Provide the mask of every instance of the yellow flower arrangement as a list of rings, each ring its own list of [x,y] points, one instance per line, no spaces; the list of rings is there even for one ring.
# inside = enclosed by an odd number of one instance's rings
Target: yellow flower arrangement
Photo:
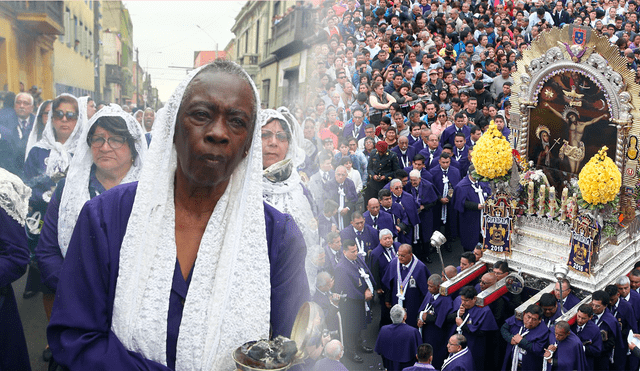
[[[480,138],[474,147],[473,152],[472,162],[475,168],[476,173],[481,176],[488,179],[493,179],[507,175],[511,169],[513,164],[513,159],[512,150],[509,143],[498,129],[492,120],[487,130]]]
[[[619,192],[621,185],[621,174],[618,168],[613,161],[607,156],[606,152],[608,148],[605,145],[597,154],[593,156],[580,172],[578,181],[578,185],[584,201],[592,205],[605,204],[614,200]]]

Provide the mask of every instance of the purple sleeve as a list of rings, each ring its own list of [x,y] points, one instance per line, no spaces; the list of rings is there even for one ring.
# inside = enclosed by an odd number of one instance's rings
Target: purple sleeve
[[[272,333],[274,337],[278,335],[289,336],[296,316],[301,305],[310,299],[309,288],[304,264],[306,253],[306,246],[301,233],[291,216],[279,212],[272,207],[265,204],[265,211],[267,234],[267,240],[270,247],[269,253],[271,272],[271,319]]]
[[[60,201],[64,187],[64,180],[62,180],[53,195],[47,209],[37,246],[35,252],[43,283],[49,288],[55,292],[57,288],[59,276],[64,260],[62,256],[58,242],[58,225]]]
[[[29,251],[27,245],[27,240],[25,232],[21,225],[6,213],[4,209],[0,208],[0,219],[2,227],[2,232],[0,236],[0,288],[10,285],[14,281],[21,277],[25,273],[29,259]]]
[[[47,332],[47,337],[56,362],[73,370],[170,370],[164,365],[145,359],[139,354],[127,350],[111,330],[111,323],[115,290],[118,272],[119,250],[132,205],[122,205],[118,212],[102,204],[103,200],[112,201],[112,198],[100,197],[85,204],[79,216],[59,279],[59,286],[57,291],[51,320]]]

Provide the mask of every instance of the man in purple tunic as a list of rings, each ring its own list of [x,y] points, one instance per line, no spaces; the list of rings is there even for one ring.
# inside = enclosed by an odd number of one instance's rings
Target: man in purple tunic
[[[384,211],[381,210],[380,204],[378,198],[372,198],[368,200],[367,210],[363,214],[365,219],[365,223],[373,228],[378,231],[382,231],[383,229],[387,229],[392,232],[394,238],[398,236],[395,227],[394,220],[393,216]]]
[[[507,319],[501,329],[502,337],[507,343],[506,350],[502,371],[512,371],[516,370],[527,371],[538,371],[542,369],[544,351],[548,341],[549,331],[547,327],[541,324],[542,310],[538,305],[529,305],[524,312],[522,321],[513,316]]]
[[[418,351],[416,357],[418,361],[413,366],[405,368],[403,371],[411,371],[432,370],[436,370],[432,364],[433,354],[433,347],[427,343],[423,343],[418,347]]]
[[[627,341],[621,337],[621,327],[617,320],[611,313],[607,307],[610,300],[609,296],[603,289],[593,292],[591,304],[594,314],[592,320],[599,328],[602,335],[603,347],[600,356],[595,359],[594,366],[594,370],[613,370],[613,364],[609,361],[615,350],[624,348],[623,342]]]
[[[399,242],[411,244],[414,242],[414,227],[419,224],[420,220],[416,202],[415,201],[411,194],[403,190],[402,180],[394,179],[390,183],[390,189],[392,193],[391,197],[394,204],[397,204],[401,206],[406,214],[406,220],[401,220],[406,226],[402,233],[399,234]]]
[[[453,334],[458,333],[464,335],[468,342],[468,346],[475,362],[477,370],[484,370],[485,366],[487,338],[489,338],[489,332],[498,330],[498,327],[489,307],[476,307],[477,292],[472,286],[465,286],[460,291],[460,295],[453,301],[453,313],[448,316],[456,323],[453,327]]]
[[[481,222],[486,198],[490,195],[490,189],[487,183],[483,182],[478,182],[470,175],[462,179],[454,189],[453,206],[458,213],[459,233],[461,242],[465,251],[472,251],[481,239]],[[472,164],[469,169],[470,173],[474,169]]]
[[[449,339],[447,343],[447,348],[449,355],[445,360],[440,371],[467,371],[476,370],[473,356],[467,345],[467,340],[465,336],[460,334],[454,334]]]
[[[0,205],[0,223],[2,227],[0,235],[0,370],[30,370],[29,354],[13,290],[11,283],[17,280],[25,273],[29,259],[29,253],[26,235],[24,229],[24,220],[26,216],[26,206],[21,210],[16,202],[19,195],[2,194]],[[16,182],[22,183],[18,177],[0,168],[0,179],[2,183],[10,179]],[[13,183],[3,189],[14,189]],[[30,191],[23,183],[22,188]]]
[[[380,301],[381,309],[380,327],[391,323],[389,311],[384,299],[385,297],[385,289],[382,283],[382,279],[388,269],[389,263],[397,256],[398,248],[402,245],[398,242],[394,242],[392,233],[387,229],[380,230],[380,243],[371,253],[370,266],[371,264],[371,271],[376,283],[374,287]]]
[[[457,133],[461,133],[466,137],[464,138],[469,138],[470,134],[470,129],[465,123],[465,116],[461,113],[457,113],[454,118],[454,125],[445,128],[440,137],[440,145],[443,146],[448,143],[453,146],[455,143],[455,136]]]
[[[571,331],[579,337],[584,347],[587,365],[587,370],[595,370],[595,360],[601,355],[603,343],[602,340],[602,336],[598,327],[592,320],[593,314],[593,308],[588,304],[583,304],[577,310],[575,324],[571,326]]]
[[[432,263],[429,255],[431,247],[430,241],[433,231],[433,217],[434,213],[433,209],[438,199],[435,188],[432,183],[425,179],[421,178],[420,174],[417,170],[413,170],[410,174],[411,189],[410,190],[418,210],[420,221],[418,230],[413,237],[418,240],[414,244],[418,258],[428,263]]]
[[[331,232],[326,236],[327,244],[324,248],[325,258],[325,264],[323,269],[333,275],[336,267],[340,260],[343,258],[342,249],[341,236],[336,232]]]
[[[554,294],[557,300],[562,300],[562,304],[565,310],[568,311],[580,302],[580,299],[575,296],[572,292],[572,289],[570,283],[567,279],[563,279],[562,284],[562,294],[561,296],[559,284],[557,281],[554,288]]]
[[[446,344],[441,341],[447,336],[447,330],[446,321],[447,317],[452,310],[453,301],[450,296],[443,296],[439,294],[439,289],[443,279],[439,274],[432,274],[428,280],[428,291],[419,309],[419,317],[417,325],[421,329],[423,342],[433,345],[433,361],[431,362],[435,367],[440,368],[447,354]]]
[[[347,177],[347,169],[343,166],[338,166],[335,171],[335,178],[330,180],[324,184],[324,200],[330,199],[334,201],[338,204],[338,215],[337,217],[340,229],[346,228],[351,219],[351,215],[355,210],[355,206],[358,196],[353,181]]]
[[[361,331],[366,327],[365,316],[369,310],[369,302],[373,297],[373,289],[375,282],[369,269],[362,258],[359,255],[355,240],[347,240],[343,242],[343,251],[345,258],[336,266],[334,291],[347,296],[339,304],[339,309],[342,320],[344,345],[349,357],[356,363],[362,363],[363,359],[357,354],[357,350],[367,353],[372,353],[372,348],[363,345],[360,335]]]
[[[439,166],[436,166],[430,170],[433,177],[433,184],[436,189],[436,193],[438,196],[438,203],[434,210],[434,229],[438,230],[444,225],[445,236],[447,240],[445,247],[450,247],[450,243],[456,235],[457,227],[456,225],[457,221],[455,209],[453,207],[452,200],[454,193],[454,189],[461,180],[461,176],[459,170],[450,166],[451,160],[448,154],[442,154],[439,159]]]
[[[381,328],[375,346],[375,351],[382,356],[383,364],[387,370],[399,371],[411,366],[420,344],[422,344],[422,340],[419,332],[416,328],[406,324],[407,314],[401,305],[397,304],[391,308],[390,314],[393,324],[386,325]]]
[[[431,274],[425,264],[423,263],[413,254],[411,245],[404,244],[399,247],[397,255],[390,263],[383,278],[383,284],[385,287],[385,301],[388,308],[398,303],[407,310],[407,324],[417,328],[417,322],[419,309],[428,291],[428,286],[427,281]]]
[[[559,308],[558,302],[553,294],[549,293],[544,293],[540,298],[539,304],[543,311],[542,321],[542,325],[546,326],[550,330],[552,329],[555,321],[558,318],[562,315],[561,311]]]
[[[427,148],[422,149],[419,153],[420,155],[424,156],[424,165],[428,171],[429,170],[437,165],[437,159],[442,151],[442,148],[438,142],[438,136],[435,134],[430,134],[428,138],[427,144]]]
[[[413,161],[414,157],[417,153],[416,149],[410,146],[408,137],[400,136],[398,139],[398,145],[392,148],[391,151],[395,152],[398,158],[399,162],[401,168],[405,168],[410,166],[412,161]]]
[[[584,371],[588,369],[583,346],[579,337],[570,331],[570,326],[568,322],[564,321],[559,321],[555,326],[553,331],[549,334],[549,342],[550,344],[544,354],[544,360],[552,367],[547,367],[547,370],[560,371]]]
[[[638,331],[634,313],[631,304],[625,300],[620,298],[617,286],[615,285],[607,285],[605,288],[605,292],[610,295],[609,310],[621,325],[621,335],[623,340],[622,344],[622,348],[616,346],[614,356],[614,369],[624,369],[627,362],[628,344],[626,340],[630,332],[637,333]]]
[[[379,243],[379,235],[377,230],[366,224],[363,215],[358,212],[354,212],[351,216],[351,225],[346,227],[340,231],[340,236],[343,243],[348,240],[352,240],[356,242],[358,253],[363,259],[367,258],[370,251],[376,247]]]
[[[390,189],[383,188],[383,189],[379,191],[378,198],[381,207],[381,211],[384,211],[391,215],[393,219],[395,232],[398,238],[398,241],[402,243],[402,240],[407,233],[407,229],[409,228],[408,220],[405,209],[399,204],[393,202],[392,198],[392,194]]]
[[[338,310],[338,306],[340,297],[331,291],[334,284],[334,279],[327,271],[321,272],[316,276],[316,290],[313,296],[312,300],[320,306],[323,310],[325,323],[328,329],[333,331],[338,330],[339,324],[337,316]]]
[[[422,178],[432,182],[432,177],[430,173],[428,168],[425,163],[426,159],[422,154],[416,154],[413,158],[412,162],[411,162],[410,166],[404,167],[403,170],[408,174],[413,170],[419,170]]]

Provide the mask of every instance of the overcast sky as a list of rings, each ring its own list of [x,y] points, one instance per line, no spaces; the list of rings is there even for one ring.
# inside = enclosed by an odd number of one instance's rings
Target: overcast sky
[[[214,50],[217,42],[219,50],[223,50],[234,36],[230,30],[234,23],[234,19],[246,1],[123,1],[130,13],[133,25],[134,47],[138,48],[141,67],[150,72],[153,85],[158,88],[160,99],[165,102],[186,73],[184,69],[170,67],[193,67],[194,51],[207,50]]]

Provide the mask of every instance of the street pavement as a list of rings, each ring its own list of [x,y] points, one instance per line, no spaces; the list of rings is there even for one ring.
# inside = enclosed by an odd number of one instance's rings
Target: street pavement
[[[46,331],[47,321],[42,301],[42,294],[40,293],[33,297],[25,300],[22,296],[26,282],[27,274],[13,283],[17,303],[24,329],[30,356],[32,371],[47,371],[47,364],[42,359],[42,352],[46,346]],[[341,360],[350,371],[382,370],[382,361],[380,356],[375,353],[369,354],[359,353],[365,362],[358,365],[345,357]],[[378,325],[380,317],[380,306],[378,302],[372,304],[373,320],[362,334],[365,344],[374,349],[378,333]],[[457,240],[452,246],[452,252],[443,251],[444,265],[459,265],[459,257],[463,250],[460,244]],[[426,264],[432,274],[441,271],[441,263],[435,252],[430,255],[434,263]]]

